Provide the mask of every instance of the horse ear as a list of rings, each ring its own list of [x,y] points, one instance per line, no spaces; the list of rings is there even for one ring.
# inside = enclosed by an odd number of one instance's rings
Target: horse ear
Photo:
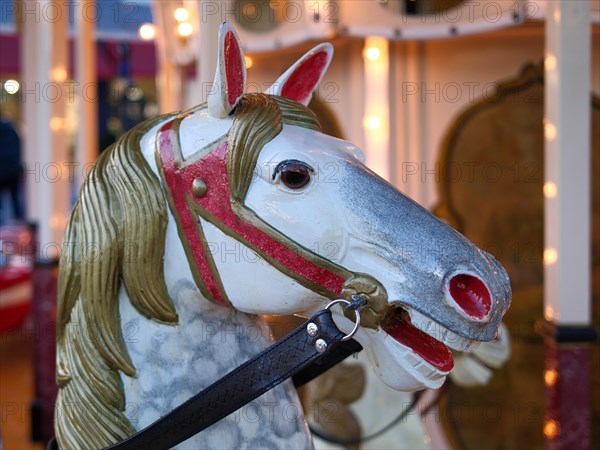
[[[330,64],[333,54],[333,46],[328,43],[324,43],[315,47],[303,56],[291,67],[267,90],[267,94],[282,96],[300,102],[306,106],[310,101],[314,92]]]
[[[246,83],[246,69],[244,55],[238,35],[232,25],[228,22],[223,22],[220,27],[218,41],[218,54],[217,65],[213,87],[208,96],[208,111],[210,116],[216,118],[224,118],[232,111],[243,95]]]

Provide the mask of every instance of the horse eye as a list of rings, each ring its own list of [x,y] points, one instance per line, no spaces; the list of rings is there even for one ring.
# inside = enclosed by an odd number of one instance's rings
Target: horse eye
[[[311,166],[303,162],[294,160],[288,160],[279,163],[275,170],[273,177],[274,178],[279,171],[280,173],[280,178],[283,184],[290,189],[297,190],[306,186],[311,181],[311,172],[315,172]]]

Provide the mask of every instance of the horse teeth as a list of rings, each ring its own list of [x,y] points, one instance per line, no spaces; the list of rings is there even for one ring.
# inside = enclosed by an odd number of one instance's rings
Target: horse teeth
[[[474,341],[460,336],[451,330],[436,322],[429,317],[411,308],[406,308],[409,314],[412,325],[416,328],[448,346],[454,350],[463,352],[475,350],[479,345],[479,341]]]
[[[430,380],[435,380],[440,378],[444,376],[444,375],[436,370],[432,370],[428,363],[421,359],[420,358],[417,365],[413,366],[419,373],[425,377],[432,379]]]

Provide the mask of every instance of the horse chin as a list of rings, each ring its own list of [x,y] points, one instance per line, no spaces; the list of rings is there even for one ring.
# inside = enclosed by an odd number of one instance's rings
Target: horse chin
[[[361,342],[371,361],[373,370],[384,383],[393,389],[401,391],[414,391],[424,389],[437,389],[443,384],[449,371],[440,370],[418,354],[411,348],[399,342],[381,328],[374,331],[364,331],[356,338],[360,341],[368,334],[367,342]]]
[[[362,346],[370,361],[373,370],[382,381],[391,388],[400,391],[414,391],[427,388],[434,389],[441,387],[449,371],[440,370],[420,356],[411,348],[401,343],[380,327],[375,330],[364,328],[360,328],[354,337]],[[333,317],[340,330],[349,333],[355,325],[341,314],[334,313]]]
[[[406,391],[417,390],[425,388],[438,389],[454,366],[454,358],[451,350],[464,351],[471,351],[477,348],[479,342],[462,337],[419,312],[398,302],[392,302],[378,330],[361,330],[357,337],[369,355],[374,370],[382,381],[393,389]]]
[[[474,351],[481,342],[462,337],[423,314],[398,302],[391,302],[377,334],[381,334],[380,339],[387,351],[398,366],[402,366],[402,370],[394,374],[390,364],[381,365],[381,370],[374,364],[375,370],[383,381],[391,387],[396,389],[407,390],[407,380],[398,380],[398,374],[403,371],[416,385],[412,389],[427,388],[434,389],[440,387],[449,373],[454,367],[454,358],[451,350],[466,352]]]

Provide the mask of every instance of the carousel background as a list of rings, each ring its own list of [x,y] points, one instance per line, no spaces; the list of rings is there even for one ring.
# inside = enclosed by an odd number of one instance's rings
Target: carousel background
[[[53,313],[55,266],[66,218],[83,177],[99,151],[135,124],[158,113],[182,109],[204,102],[214,74],[216,31],[222,19],[235,21],[247,53],[249,92],[262,91],[314,43],[329,40],[335,45],[335,58],[312,103],[328,132],[363,147],[370,167],[495,256],[506,266],[513,284],[514,299],[506,320],[512,343],[512,356],[486,386],[467,389],[449,383],[436,413],[454,449],[591,448],[600,445],[600,356],[597,343],[587,344],[600,318],[600,2],[392,0],[310,1],[97,1],[61,2],[0,0],[0,43],[1,119],[10,121],[22,137],[24,171],[22,196],[27,210],[25,225],[16,223],[5,191],[0,214],[3,258],[0,351],[0,432],[5,448],[39,448],[46,437],[53,382]],[[570,229],[565,211],[585,221],[584,233],[561,234],[557,229]],[[579,261],[557,258],[571,247],[580,252]],[[573,288],[566,292],[550,282],[557,278]],[[556,190],[574,195],[584,190],[583,197],[559,197]],[[568,101],[589,97],[586,106]]]

